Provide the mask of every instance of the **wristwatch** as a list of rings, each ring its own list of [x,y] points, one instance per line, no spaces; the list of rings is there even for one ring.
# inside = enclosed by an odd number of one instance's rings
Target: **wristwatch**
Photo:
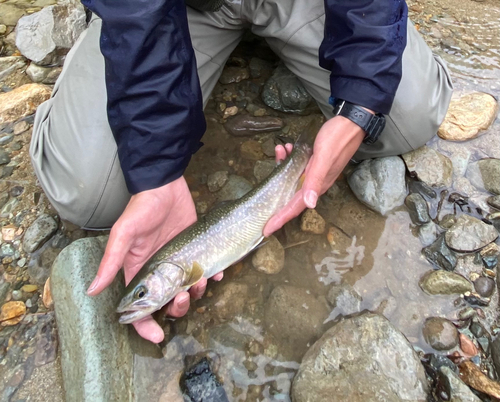
[[[374,115],[361,107],[347,101],[339,99],[336,99],[333,103],[334,108],[333,110],[334,116],[340,115],[347,118],[355,123],[363,129],[365,133],[365,137],[363,143],[368,144],[374,144],[378,139],[385,126],[385,115],[378,113]]]

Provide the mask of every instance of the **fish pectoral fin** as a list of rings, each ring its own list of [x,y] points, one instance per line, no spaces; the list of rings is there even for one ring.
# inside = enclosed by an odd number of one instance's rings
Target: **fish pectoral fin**
[[[189,276],[186,280],[183,286],[188,287],[190,287],[195,284],[203,277],[204,273],[204,271],[202,267],[196,262],[194,262],[191,269],[191,272]]]

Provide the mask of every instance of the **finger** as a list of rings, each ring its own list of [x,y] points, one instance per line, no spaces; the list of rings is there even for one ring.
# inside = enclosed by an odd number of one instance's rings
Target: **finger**
[[[189,293],[190,294],[192,298],[196,300],[201,298],[203,295],[206,289],[207,284],[207,280],[206,278],[202,278],[194,285],[190,288]]]
[[[304,197],[304,203],[307,208],[315,208],[319,196],[322,192],[323,185],[326,177],[331,167],[331,161],[327,160],[321,152],[316,152],[308,165],[306,174],[302,189]]]
[[[275,148],[275,157],[276,163],[277,163],[285,159],[286,157],[287,156],[285,147],[282,145],[277,145]]]
[[[288,156],[289,155],[290,155],[293,149],[293,144],[291,143],[287,143],[286,145],[285,143],[285,148]]]
[[[95,278],[89,287],[87,291],[88,294],[93,296],[98,294],[108,286],[114,279],[116,275],[123,265],[124,259],[130,248],[130,240],[126,231],[118,230],[112,230],[108,241],[104,255],[102,259]]]
[[[299,190],[294,196],[290,202],[281,210],[275,215],[271,218],[265,226],[262,234],[266,237],[270,236],[271,234],[282,227],[286,223],[292,219],[300,214],[306,207],[304,201],[303,190]]]
[[[218,274],[214,275],[211,279],[218,282],[219,280],[220,282],[223,278],[223,274],[224,276],[223,272],[219,272]]]
[[[143,319],[135,322],[134,321],[133,325],[138,333],[141,337],[154,343],[160,343],[164,338],[164,333],[162,329],[159,325],[151,316],[148,316]]]
[[[188,292],[181,292],[175,297],[173,301],[168,304],[166,310],[166,314],[167,314],[173,317],[182,317],[188,312],[190,304],[190,296]]]

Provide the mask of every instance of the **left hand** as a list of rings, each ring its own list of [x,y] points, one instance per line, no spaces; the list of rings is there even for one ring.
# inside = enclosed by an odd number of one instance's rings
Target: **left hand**
[[[313,154],[305,170],[305,178],[302,188],[297,192],[289,203],[269,220],[264,229],[263,234],[267,237],[280,228],[286,223],[299,215],[305,208],[315,208],[319,196],[329,189],[358,149],[364,139],[365,133],[359,126],[343,116],[336,116],[324,123],[317,135],[313,149]],[[276,160],[283,160],[292,150],[292,143],[285,146],[276,146]]]

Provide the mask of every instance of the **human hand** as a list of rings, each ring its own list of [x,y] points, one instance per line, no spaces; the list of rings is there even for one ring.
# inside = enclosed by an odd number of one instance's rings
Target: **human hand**
[[[305,170],[305,179],[301,189],[297,192],[289,203],[270,219],[264,228],[263,235],[267,237],[280,228],[286,223],[298,215],[306,208],[315,208],[318,197],[330,188],[362,143],[365,133],[359,126],[343,116],[336,116],[323,124],[316,137],[311,158]],[[276,161],[283,160],[292,152],[293,144],[287,144],[283,146],[276,146]]]
[[[130,282],[144,264],[158,249],[183,230],[195,222],[197,218],[194,204],[185,179],[181,177],[167,185],[133,195],[124,211],[112,228],[104,255],[95,278],[87,292],[92,296],[99,294],[112,282],[119,270],[123,266],[126,285]],[[180,293],[165,308],[165,312],[171,316],[178,317],[185,315],[189,308],[190,296],[196,299],[202,297],[208,281],[203,278],[187,292]],[[150,315],[132,324],[140,335],[151,342],[158,343],[163,340],[164,334],[162,329]],[[217,280],[222,279],[222,275],[217,275],[212,279]]]

